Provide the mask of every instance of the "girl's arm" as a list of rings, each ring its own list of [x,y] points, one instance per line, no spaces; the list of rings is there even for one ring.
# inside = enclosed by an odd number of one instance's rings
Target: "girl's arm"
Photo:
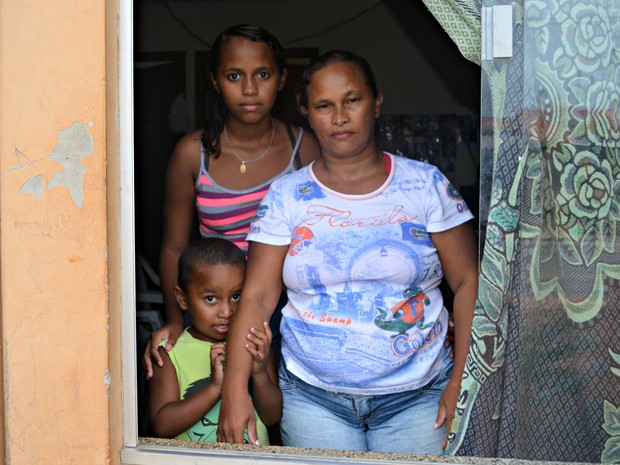
[[[436,423],[436,427],[440,427],[447,420],[446,436],[443,447],[447,446],[447,439],[456,407],[470,342],[471,328],[478,289],[478,252],[474,233],[470,222],[463,224],[443,232],[431,234],[432,240],[438,252],[445,278],[454,295],[453,309],[455,329],[454,366],[452,376],[442,395]]]
[[[227,359],[223,385],[218,432],[218,442],[238,443],[242,444],[244,440],[243,434],[246,427],[251,444],[256,444],[258,440],[253,404],[249,396],[248,386],[252,365],[252,357],[245,347],[250,328],[262,328],[262,321],[268,321],[273,313],[282,290],[282,270],[284,259],[288,246],[274,246],[251,241],[249,248],[247,271],[239,307],[233,319],[227,341]]]
[[[180,395],[176,371],[165,349],[160,347],[160,355],[163,361],[163,366],[155,366],[149,386],[150,394],[150,400],[149,404],[152,428],[156,437],[167,438],[172,438],[186,431],[210,411],[220,398],[220,387],[223,369],[220,363],[212,362],[212,381],[188,398],[180,400]],[[219,375],[219,383],[216,381]]]
[[[179,257],[188,244],[190,239],[194,216],[196,195],[195,184],[200,164],[200,131],[196,131],[181,138],[176,145],[167,168],[165,186],[165,196],[163,210],[163,234],[159,265],[160,281],[166,316],[166,324],[160,329],[152,334],[143,354],[143,364],[145,368],[147,379],[152,376],[152,358],[160,367],[162,362],[159,353],[159,345],[162,340],[167,339],[167,349],[172,348],[183,331],[183,313],[174,296],[173,288],[177,284],[178,264]]]
[[[270,351],[272,340],[272,334],[268,322],[263,322],[262,329],[255,328],[251,328],[247,336],[246,350],[249,352],[253,359],[251,374],[251,394],[254,405],[263,423],[269,426],[278,423],[282,414],[282,395],[278,385],[277,366],[276,356]]]

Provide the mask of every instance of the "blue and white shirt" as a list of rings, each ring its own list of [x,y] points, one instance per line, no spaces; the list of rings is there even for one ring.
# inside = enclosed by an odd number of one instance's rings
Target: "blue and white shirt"
[[[445,231],[469,220],[473,217],[462,198],[440,171],[432,165],[388,154],[391,165],[390,173],[384,184],[374,192],[363,195],[347,195],[336,192],[321,184],[314,175],[311,165],[274,182],[258,210],[248,234],[247,240],[276,245],[289,245],[283,268],[283,279],[287,289],[289,301],[282,311],[282,355],[288,369],[305,382],[326,390],[352,394],[384,394],[411,390],[426,385],[440,370],[453,363],[443,345],[447,326],[447,312],[438,286],[443,276],[441,264],[429,233]]]

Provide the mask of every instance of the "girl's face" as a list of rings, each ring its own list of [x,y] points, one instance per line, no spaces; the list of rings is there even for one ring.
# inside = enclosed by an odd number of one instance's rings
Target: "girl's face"
[[[257,122],[270,114],[278,93],[284,85],[286,77],[286,69],[281,74],[276,60],[266,43],[254,42],[249,39],[241,37],[233,37],[223,47],[220,61],[216,74],[209,74],[215,90],[221,94],[230,116],[246,123]]]
[[[364,153],[368,151],[377,152],[374,135],[375,119],[379,116],[383,97],[381,93],[375,98],[358,67],[354,64],[346,62],[333,62],[318,70],[312,75],[307,89],[308,107],[301,110],[307,114],[309,122],[319,141],[324,156],[332,156],[340,158]]]
[[[193,326],[198,331],[191,331],[194,337],[211,342],[217,342],[224,341],[229,331],[231,318],[238,308],[240,297],[245,275],[245,269],[243,265],[227,265],[221,264],[212,266],[198,266],[192,272],[187,287],[187,293],[183,292],[179,287],[175,287],[175,295],[180,306],[184,310],[189,311]]]

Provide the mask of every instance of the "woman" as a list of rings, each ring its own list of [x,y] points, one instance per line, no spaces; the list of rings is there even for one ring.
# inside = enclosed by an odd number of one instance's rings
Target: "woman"
[[[288,446],[385,452],[441,454],[445,447],[458,396],[466,358],[477,291],[477,253],[469,209],[444,176],[431,165],[381,152],[375,142],[375,125],[383,100],[369,64],[351,52],[333,51],[320,56],[303,74],[299,97],[300,111],[306,116],[320,143],[322,156],[306,168],[274,182],[258,210],[247,238],[250,243],[246,284],[228,340],[229,365],[224,378],[218,441],[241,443],[246,427],[251,440],[255,439],[255,419],[247,388],[252,359],[245,354],[244,338],[270,316],[284,280],[289,300],[282,312],[282,361],[279,372],[284,409],[280,424],[283,443]],[[444,278],[454,294],[455,350],[454,361],[444,345],[448,316],[438,285]]]

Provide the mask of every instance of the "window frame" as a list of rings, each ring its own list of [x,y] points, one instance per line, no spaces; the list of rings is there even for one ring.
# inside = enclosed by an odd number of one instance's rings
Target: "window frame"
[[[291,465],[299,463],[325,465],[348,463],[378,465],[394,462],[387,458],[351,457],[354,453],[347,452],[347,457],[334,455],[295,453],[293,448],[282,448],[282,452],[274,453],[272,448],[266,452],[241,450],[242,446],[237,449],[205,448],[164,446],[141,443],[138,437],[136,315],[135,249],[134,166],[134,94],[133,89],[134,67],[133,44],[133,0],[119,0],[118,9],[118,97],[119,175],[119,208],[118,212],[119,262],[120,270],[111,270],[119,274],[120,296],[120,334],[121,416],[114,424],[121,428],[121,438],[120,463],[124,465],[161,465],[165,464],[186,465],[209,464],[216,465],[265,464]],[[435,457],[425,460],[404,460],[399,455],[399,464],[423,464],[446,465],[455,462]]]

